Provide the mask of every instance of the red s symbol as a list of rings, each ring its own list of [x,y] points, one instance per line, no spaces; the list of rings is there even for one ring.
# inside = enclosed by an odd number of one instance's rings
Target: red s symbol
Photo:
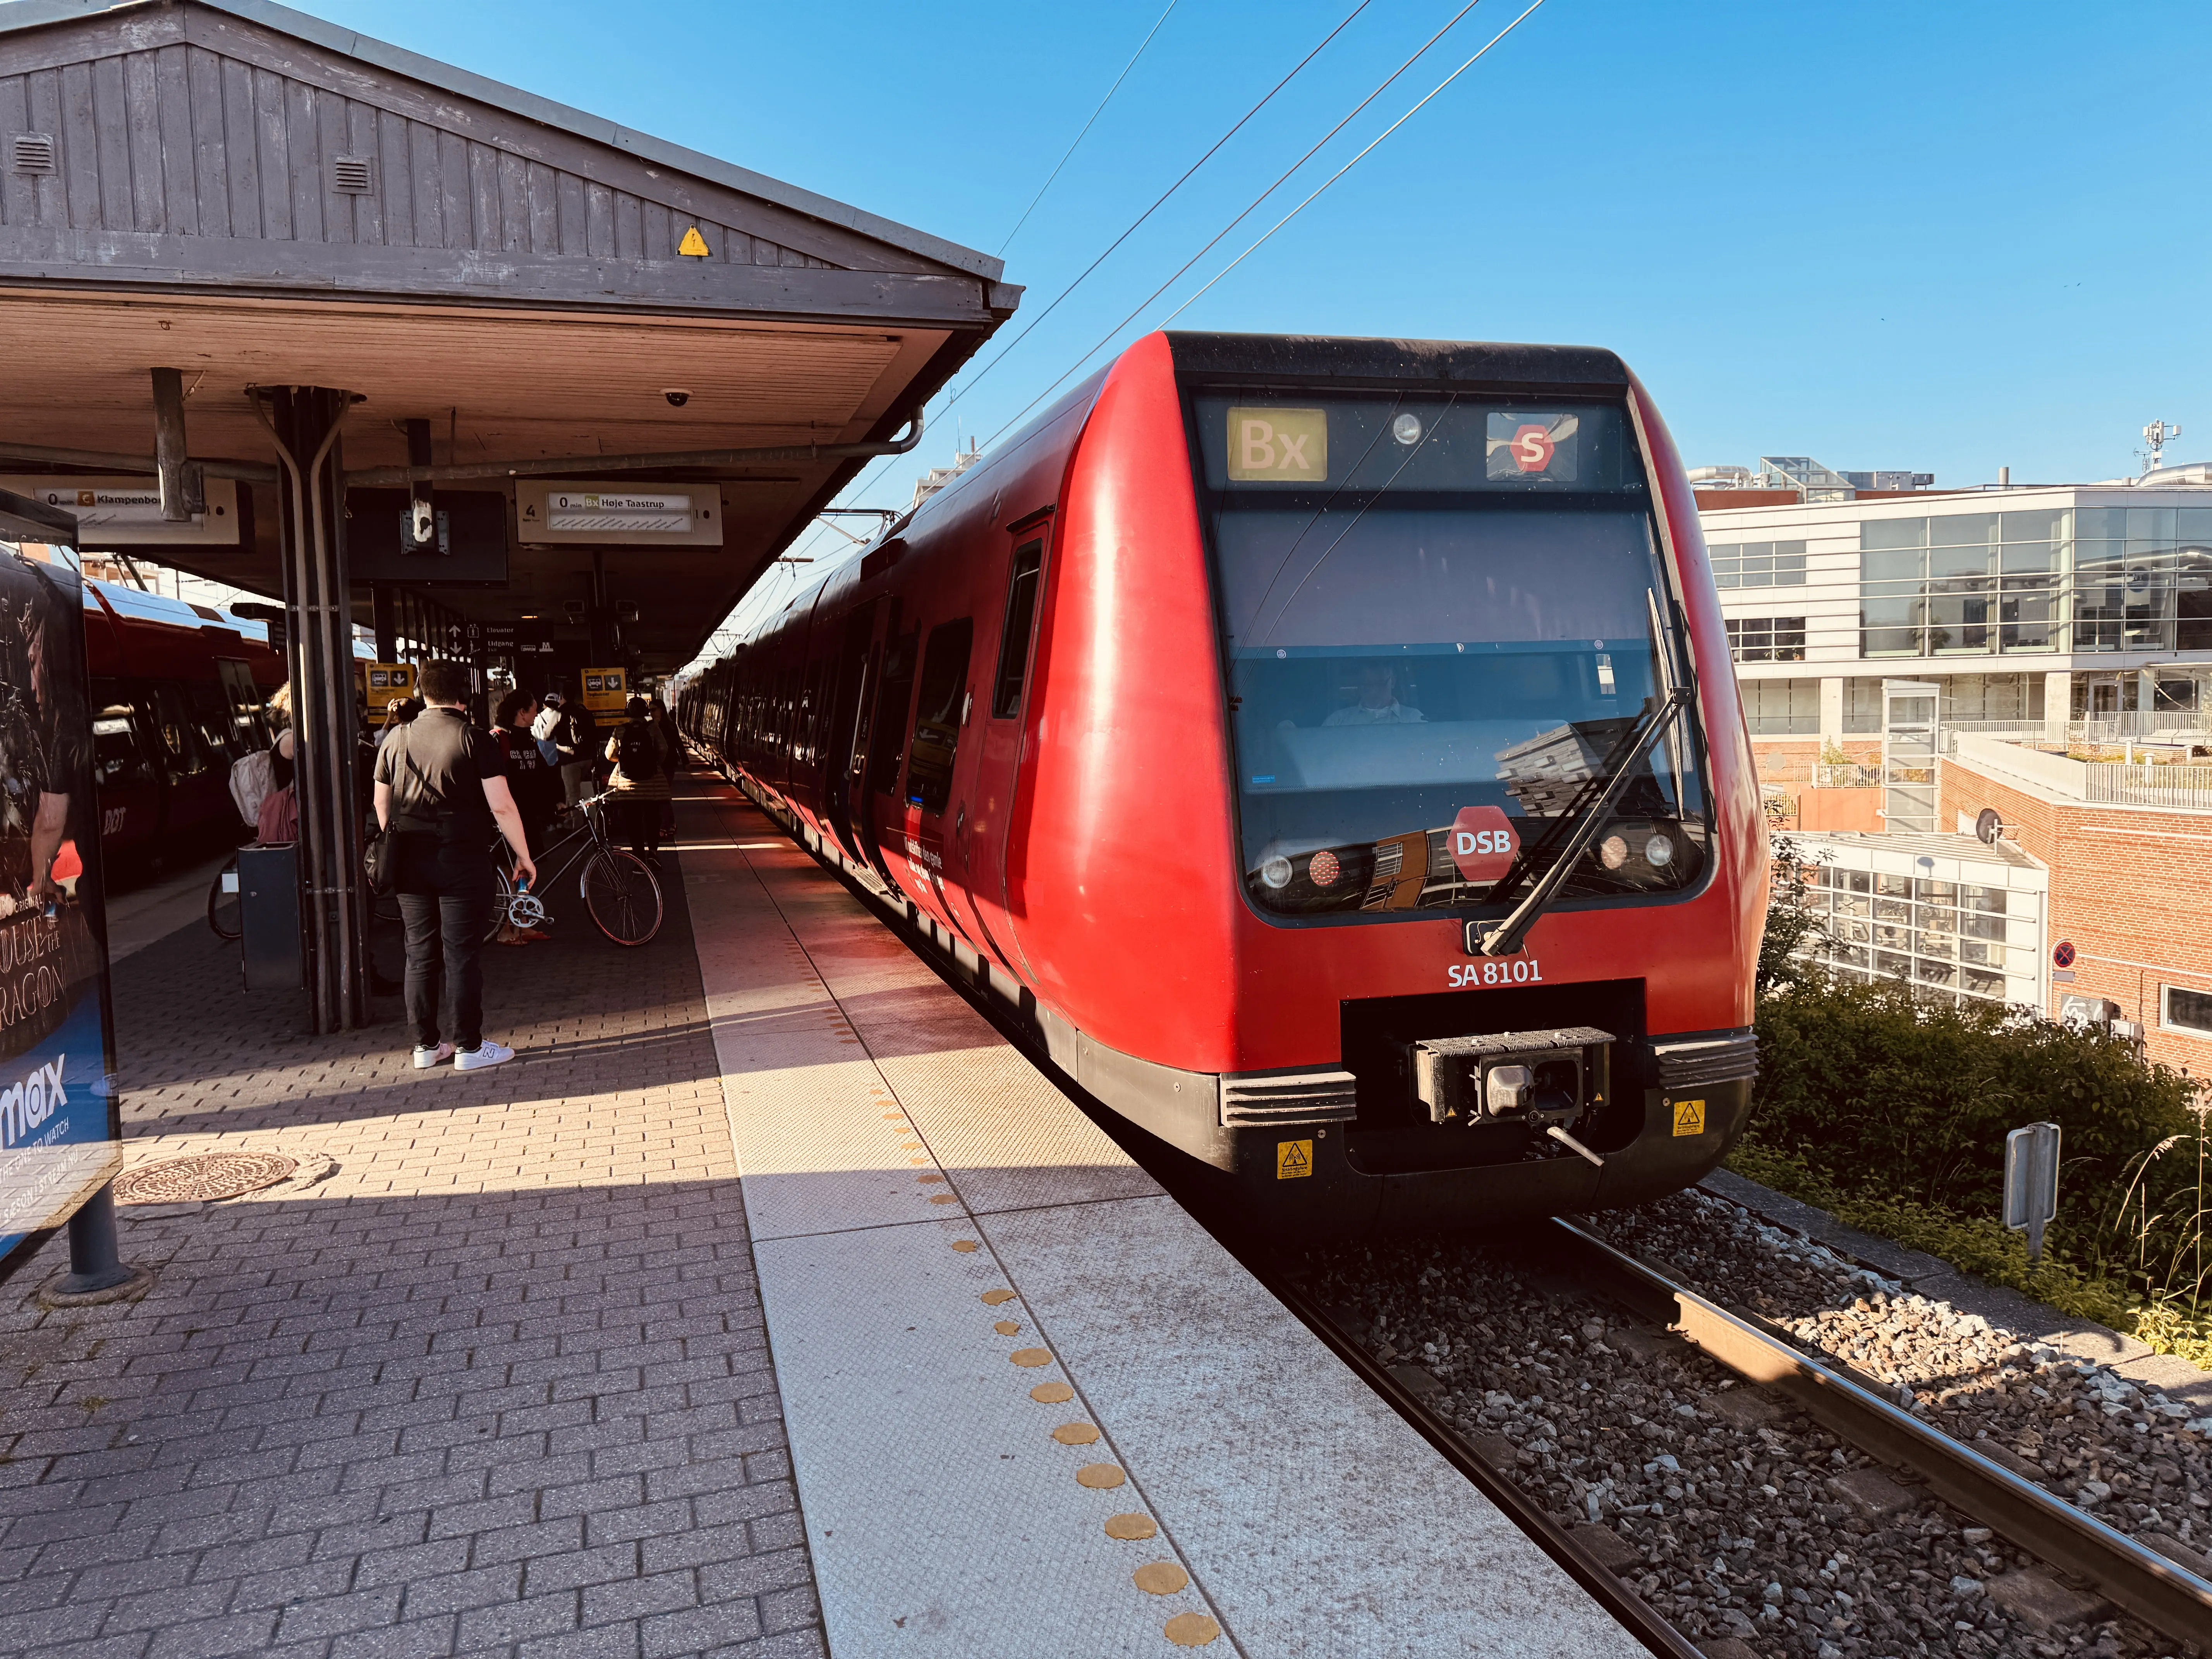
[[[1555,452],[1555,445],[1544,426],[1530,422],[1517,428],[1511,441],[1512,453],[1517,465],[1523,472],[1540,472],[1548,466]]]

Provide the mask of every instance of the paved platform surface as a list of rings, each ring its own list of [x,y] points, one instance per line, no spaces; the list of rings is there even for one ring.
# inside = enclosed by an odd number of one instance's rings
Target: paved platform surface
[[[143,1302],[41,1313],[31,1292],[62,1261],[58,1242],[0,1287],[0,1653],[182,1659],[249,1651],[364,1659],[462,1652],[520,1656],[817,1655],[824,1651],[680,877],[670,860],[670,920],[653,945],[622,952],[592,933],[575,898],[555,896],[556,944],[488,952],[489,1030],[524,1050],[520,1060],[486,1073],[415,1073],[397,1024],[332,1039],[300,1036],[293,1006],[238,992],[235,952],[195,924],[143,947],[115,969],[131,1161],[240,1146],[336,1160],[326,1181],[222,1205],[122,1212],[125,1255],[160,1270]]]
[[[969,1006],[760,813],[732,793],[720,807],[686,804],[684,867],[808,1535],[834,1651],[845,1659],[906,1656],[1166,1654],[1184,1646],[1252,1655],[1582,1655],[1640,1650],[1594,1602],[1348,1370]]]
[[[415,1073],[397,1023],[333,1039],[303,1035],[292,1002],[240,995],[233,951],[194,922],[117,964],[129,1162],[222,1149],[275,1150],[302,1159],[301,1179],[234,1202],[123,1210],[125,1255],[158,1271],[143,1301],[46,1312],[33,1292],[62,1262],[58,1241],[0,1286],[0,1654],[198,1659],[246,1652],[364,1659],[419,1656],[918,1656],[1614,1654],[1634,1644],[854,898],[722,784],[688,787],[663,935],[638,952],[608,946],[556,890],[555,945],[488,952],[489,1030],[524,1052],[489,1073]]]

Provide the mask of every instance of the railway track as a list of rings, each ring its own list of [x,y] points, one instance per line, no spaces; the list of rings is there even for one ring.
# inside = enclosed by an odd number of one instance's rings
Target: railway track
[[[1609,1304],[1801,1410],[1832,1435],[1888,1467],[2078,1586],[2179,1644],[2203,1645],[2212,1629],[2212,1583],[1903,1409],[1844,1363],[1812,1351],[1754,1315],[1732,1310],[1682,1283],[1661,1267],[1617,1248],[1574,1222],[1559,1219],[1521,1252],[1543,1257],[1593,1300]],[[1431,1407],[1421,1375],[1380,1359],[1333,1308],[1267,1258],[1248,1256],[1248,1264],[1382,1397],[1485,1490],[1654,1653],[1677,1655],[1700,1650],[1616,1576],[1620,1547],[1592,1548],[1596,1528],[1567,1528],[1470,1435]]]

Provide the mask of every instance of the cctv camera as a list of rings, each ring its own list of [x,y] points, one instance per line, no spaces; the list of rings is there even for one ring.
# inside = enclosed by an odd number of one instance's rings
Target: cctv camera
[[[688,390],[679,389],[668,389],[664,392],[664,395],[670,406],[681,408],[688,403],[690,394]]]

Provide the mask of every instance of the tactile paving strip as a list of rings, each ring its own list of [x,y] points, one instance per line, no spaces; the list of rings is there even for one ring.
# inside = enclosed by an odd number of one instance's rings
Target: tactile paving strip
[[[1348,1371],[970,1008],[809,859],[734,799],[714,814],[713,850],[683,854],[787,1420],[833,1650],[840,1655],[1171,1652],[1573,1656],[1638,1652],[1627,1635]]]

